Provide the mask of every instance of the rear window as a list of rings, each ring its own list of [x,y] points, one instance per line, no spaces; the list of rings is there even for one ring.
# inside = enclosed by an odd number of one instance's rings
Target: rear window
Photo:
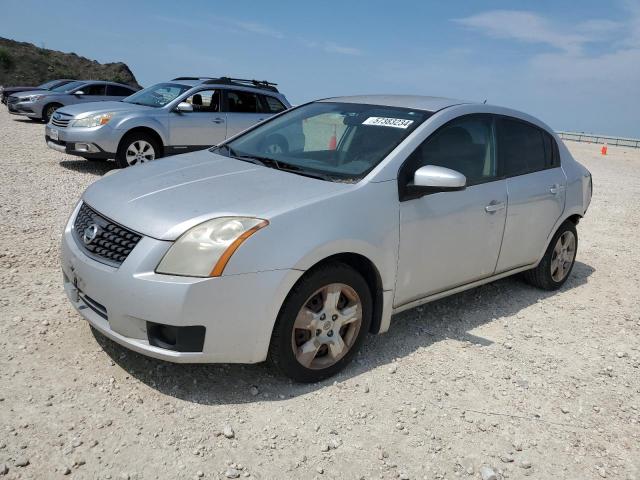
[[[501,162],[504,167],[506,176],[515,176],[550,168],[553,163],[553,149],[550,137],[537,127],[515,119],[501,118],[498,122],[498,152]]]
[[[257,95],[254,93],[242,91],[236,91],[232,90],[227,92],[228,111],[234,113],[259,113],[258,108],[258,102]]]
[[[262,113],[269,113],[274,114],[286,110],[286,106],[276,98],[266,95],[259,95],[261,101],[262,107]]]

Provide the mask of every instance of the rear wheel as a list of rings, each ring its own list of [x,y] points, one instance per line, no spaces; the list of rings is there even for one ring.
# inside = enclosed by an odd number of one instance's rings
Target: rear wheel
[[[161,156],[160,144],[150,135],[145,133],[138,133],[134,132],[125,136],[121,141],[116,154],[116,161],[119,167],[122,168],[152,161]]]
[[[285,374],[296,381],[307,382],[315,382],[333,375],[343,369],[351,360],[359,348],[370,327],[372,312],[372,298],[367,283],[359,273],[349,266],[339,263],[333,263],[318,268],[307,273],[292,290],[282,307],[272,335],[269,353],[269,361]]]
[[[62,105],[57,103],[52,103],[47,105],[43,108],[42,117],[43,122],[47,123],[50,121],[51,117],[55,112],[55,111],[61,107],[62,107]]]
[[[571,221],[567,221],[560,226],[552,239],[543,258],[537,267],[531,270],[524,272],[523,277],[529,283],[539,288],[547,290],[555,290],[561,287],[565,282],[569,276],[574,266],[578,243],[578,237],[575,225]]]

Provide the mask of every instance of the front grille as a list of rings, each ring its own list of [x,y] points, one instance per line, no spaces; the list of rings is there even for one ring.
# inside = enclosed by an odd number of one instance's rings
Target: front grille
[[[74,234],[78,242],[83,248],[87,254],[98,261],[114,266],[119,266],[127,257],[140,240],[142,236],[130,230],[129,230],[102,216],[89,207],[86,203],[83,203],[78,213],[74,222]],[[92,233],[89,228],[94,225],[98,228],[94,238],[87,242],[85,240],[85,231],[89,230],[88,233]]]
[[[57,127],[66,128],[70,122],[71,118],[70,116],[64,116],[60,113],[57,113],[52,116],[51,120],[51,124]]]

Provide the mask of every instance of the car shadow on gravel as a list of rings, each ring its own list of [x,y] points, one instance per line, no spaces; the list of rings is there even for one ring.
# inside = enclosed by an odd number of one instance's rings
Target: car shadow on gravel
[[[383,366],[442,340],[454,340],[487,346],[493,344],[491,340],[472,335],[470,331],[499,317],[507,318],[540,301],[583,285],[595,270],[587,264],[576,262],[571,276],[559,292],[542,291],[526,284],[517,276],[507,278],[448,297],[404,312],[393,317],[389,332],[382,335],[370,335],[352,364],[335,377],[313,384],[297,384],[280,375],[265,363],[253,365],[219,364],[209,365],[195,364],[185,365],[166,362],[143,356],[120,346],[93,329],[94,337],[113,361],[135,378],[166,395],[186,401],[207,405],[242,403],[261,401],[277,401],[306,394],[330,385],[335,381],[340,382],[357,377],[373,369]]]
[[[88,160],[83,159],[79,160],[63,160],[59,162],[62,167],[76,172],[92,174],[101,176],[110,171],[118,168],[115,162],[104,160]]]

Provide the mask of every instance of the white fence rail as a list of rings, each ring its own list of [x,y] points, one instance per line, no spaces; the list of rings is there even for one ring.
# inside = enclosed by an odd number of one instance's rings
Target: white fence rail
[[[570,132],[556,132],[563,140],[567,140],[581,142],[602,144],[606,144],[614,146],[626,146],[636,148],[640,148],[640,139],[635,139],[600,135]]]

